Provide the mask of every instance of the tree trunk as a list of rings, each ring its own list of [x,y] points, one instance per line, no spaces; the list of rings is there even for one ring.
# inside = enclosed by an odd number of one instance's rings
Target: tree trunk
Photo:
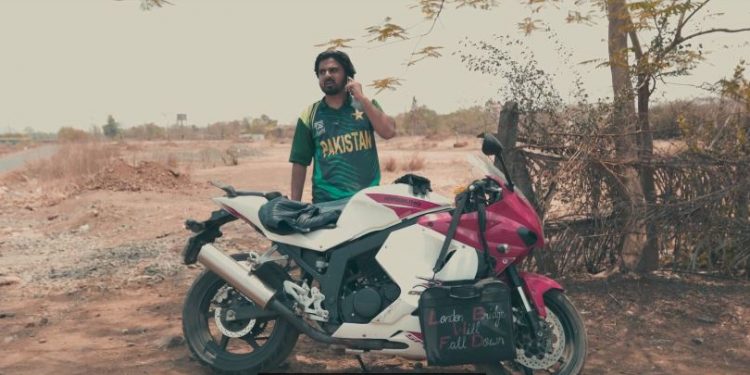
[[[659,263],[659,249],[657,232],[652,213],[656,204],[656,191],[654,179],[654,170],[650,163],[653,156],[653,136],[650,129],[649,116],[649,102],[651,94],[648,79],[643,73],[638,78],[638,120],[639,146],[639,159],[641,163],[640,173],[641,183],[646,202],[646,218],[647,240],[640,260],[636,269],[637,272],[647,272],[657,270]],[[639,65],[643,63],[647,63],[647,61],[639,61]]]
[[[621,162],[625,163],[635,161],[637,157],[635,136],[636,124],[633,90],[629,74],[626,11],[626,0],[607,0],[608,34],[608,48],[614,98],[612,125],[612,133],[621,135],[615,137],[615,156]],[[616,171],[620,176],[621,183],[613,187],[617,195],[615,199],[615,208],[622,218],[623,228],[628,228],[629,232],[624,234],[620,242],[620,266],[623,271],[635,271],[640,261],[646,241],[646,227],[642,219],[645,213],[645,198],[637,171],[633,166],[624,165]]]
[[[526,161],[522,154],[517,150],[516,145],[518,134],[519,111],[517,102],[508,101],[504,104],[500,114],[500,118],[498,126],[498,138],[504,147],[503,154],[507,167],[515,185],[529,200],[537,211],[538,214],[540,211],[536,195],[533,190],[531,178],[526,166]],[[494,164],[500,169],[499,161],[497,159]]]
[[[519,111],[517,102],[508,101],[504,104],[500,114],[497,136],[504,148],[503,155],[507,167],[515,185],[531,203],[540,216],[543,214],[536,195],[533,190],[531,178],[527,168],[525,158],[518,150],[516,144],[518,135]],[[534,250],[534,258],[536,262],[538,273],[557,275],[557,269],[552,255],[548,246],[547,248]],[[495,160],[495,164],[499,169],[501,168],[499,160]]]

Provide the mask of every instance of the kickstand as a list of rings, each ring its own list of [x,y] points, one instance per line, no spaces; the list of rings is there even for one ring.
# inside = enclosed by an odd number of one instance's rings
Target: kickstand
[[[369,371],[365,365],[360,354],[357,354],[356,357],[362,370],[362,373],[369,373]]]

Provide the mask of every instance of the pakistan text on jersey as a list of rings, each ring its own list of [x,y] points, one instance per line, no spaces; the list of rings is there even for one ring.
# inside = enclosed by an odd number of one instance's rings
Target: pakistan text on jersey
[[[320,141],[320,144],[324,158],[344,153],[356,152],[363,150],[368,150],[373,148],[372,133],[362,130],[364,131],[356,131],[343,135],[333,137]]]

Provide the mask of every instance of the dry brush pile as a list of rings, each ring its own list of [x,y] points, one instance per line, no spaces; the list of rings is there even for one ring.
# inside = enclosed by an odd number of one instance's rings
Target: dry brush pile
[[[533,260],[546,272],[557,274],[580,272],[598,273],[612,268],[617,264],[625,235],[634,230],[634,226],[623,218],[627,203],[618,197],[623,187],[622,177],[627,169],[635,170],[642,176],[650,171],[654,177],[655,198],[642,209],[643,214],[637,219],[655,229],[660,267],[679,271],[713,273],[747,277],[750,270],[750,170],[750,148],[743,137],[727,137],[721,145],[709,138],[705,142],[688,134],[675,141],[687,146],[678,151],[666,153],[654,152],[650,158],[617,159],[614,149],[618,138],[634,135],[613,133],[608,127],[610,111],[607,105],[592,105],[573,109],[551,116],[540,114],[521,116],[517,163],[525,166],[530,178],[537,207],[543,215],[548,246]],[[738,134],[746,134],[750,128],[750,119],[745,115],[738,118]]]

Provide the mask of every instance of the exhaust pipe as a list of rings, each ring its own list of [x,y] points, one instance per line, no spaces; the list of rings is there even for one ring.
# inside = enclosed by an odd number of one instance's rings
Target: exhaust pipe
[[[198,261],[206,267],[218,275],[230,285],[257,304],[260,308],[265,308],[268,303],[274,296],[276,291],[267,286],[263,281],[251,272],[251,270],[245,267],[215,247],[211,244],[206,244],[201,249],[198,255]]]
[[[382,339],[358,339],[336,338],[314,329],[283,303],[277,299],[273,299],[276,291],[266,285],[260,278],[245,267],[215,247],[211,244],[206,244],[201,249],[197,258],[199,262],[219,276],[230,285],[257,304],[260,308],[269,310],[279,314],[287,320],[298,330],[304,333],[314,340],[325,343],[343,345],[350,349],[369,350],[396,349],[405,349],[409,345],[399,342],[392,342]]]

